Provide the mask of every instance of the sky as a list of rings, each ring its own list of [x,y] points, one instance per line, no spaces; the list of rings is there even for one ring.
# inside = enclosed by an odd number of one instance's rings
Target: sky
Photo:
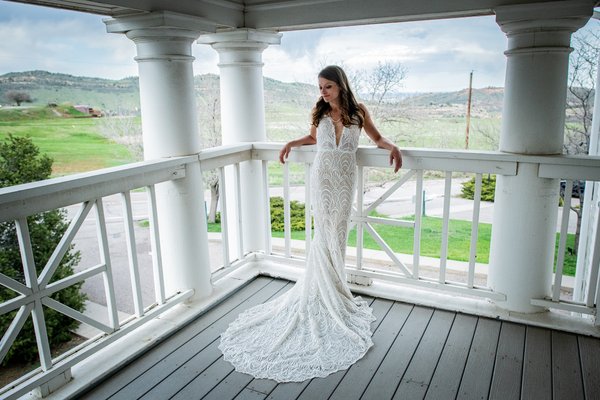
[[[284,32],[280,45],[271,46],[263,52],[263,76],[286,82],[302,82],[315,84],[318,71],[326,64],[339,64],[353,70],[367,70],[387,61],[400,62],[407,72],[400,92],[433,92],[461,90],[468,86],[470,72],[473,71],[473,87],[478,88],[492,86],[504,86],[506,37],[495,22],[493,16],[427,21]],[[73,75],[117,79],[137,75],[134,43],[123,35],[107,33],[102,16],[16,3],[0,0],[0,74],[33,70],[42,70]],[[218,73],[218,53],[208,45],[193,43],[194,74]],[[598,21],[592,21],[583,29],[598,29]]]

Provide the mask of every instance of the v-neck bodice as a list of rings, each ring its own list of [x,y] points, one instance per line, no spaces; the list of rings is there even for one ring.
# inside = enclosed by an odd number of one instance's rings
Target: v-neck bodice
[[[337,143],[335,125],[331,117],[327,116],[321,120],[317,129],[317,150],[331,151],[335,150],[345,152],[355,152],[358,147],[358,143],[360,135],[360,129],[357,125],[345,126],[343,128],[339,139],[339,143]]]

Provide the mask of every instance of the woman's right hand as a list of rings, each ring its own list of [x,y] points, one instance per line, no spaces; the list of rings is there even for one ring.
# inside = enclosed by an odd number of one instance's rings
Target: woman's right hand
[[[279,159],[282,164],[285,164],[285,160],[287,159],[290,152],[292,148],[290,142],[287,142],[281,150],[279,154]]]

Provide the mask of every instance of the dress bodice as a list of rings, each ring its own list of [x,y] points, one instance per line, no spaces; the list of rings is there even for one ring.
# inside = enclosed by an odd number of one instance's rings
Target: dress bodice
[[[331,151],[335,150],[345,152],[356,152],[358,145],[360,134],[360,127],[357,125],[352,125],[348,127],[344,126],[340,139],[339,144],[336,144],[336,140],[335,127],[331,117],[327,116],[322,118],[317,128],[317,150]]]

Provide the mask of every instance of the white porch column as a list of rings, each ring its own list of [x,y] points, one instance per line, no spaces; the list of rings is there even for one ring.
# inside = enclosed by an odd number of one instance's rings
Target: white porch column
[[[495,10],[497,22],[508,38],[507,61],[500,147],[500,151],[511,153],[545,155],[562,153],[570,44],[571,34],[586,23],[593,11],[593,3],[588,1],[557,1],[559,2],[501,7]],[[556,228],[558,196],[558,183],[556,179],[538,179],[536,164],[519,163],[517,176],[498,176],[496,189],[489,273],[490,286],[496,291],[507,295],[507,301],[497,305],[508,310],[525,313],[543,311],[541,307],[533,307],[529,300],[550,295]]]
[[[219,54],[222,141],[223,145],[266,140],[262,60],[262,53],[270,44],[280,44],[281,34],[273,32],[266,32],[249,29],[235,30],[200,36],[198,43],[211,45]],[[240,180],[242,200],[241,212],[243,252],[265,250],[264,236],[265,224],[261,161],[248,161],[240,164]],[[232,247],[236,247],[236,240],[238,233],[237,224],[229,223],[229,235]],[[234,199],[232,174],[228,174],[227,190],[229,199]],[[228,216],[235,216],[237,212],[234,202],[228,201]],[[239,216],[228,220],[235,221]],[[235,254],[235,249],[231,249]]]
[[[144,151],[145,160],[197,154],[201,148],[198,130],[197,108],[194,92],[191,45],[203,29],[209,29],[204,20],[166,12],[156,12],[147,15],[117,18],[105,21],[108,32],[126,34],[136,45],[138,63]],[[183,289],[195,289],[194,300],[210,295],[212,291],[203,189],[202,174],[198,163],[187,164],[185,178],[157,185],[156,190],[161,249],[167,296]]]
[[[597,222],[600,217],[600,208],[599,204],[600,196],[600,183],[596,182],[588,181],[585,188],[581,226],[581,231],[579,242],[575,281],[575,286],[573,292],[573,300],[583,302],[587,300],[590,276],[593,266],[593,253],[594,243],[598,234],[600,234],[597,230]],[[590,135],[590,143],[587,155],[596,156],[600,155],[600,68],[597,68],[596,74],[593,117],[592,125]],[[600,13],[595,13],[594,18],[600,21]],[[596,315],[596,322],[600,321],[600,317]],[[597,62],[600,66],[600,55]]]

